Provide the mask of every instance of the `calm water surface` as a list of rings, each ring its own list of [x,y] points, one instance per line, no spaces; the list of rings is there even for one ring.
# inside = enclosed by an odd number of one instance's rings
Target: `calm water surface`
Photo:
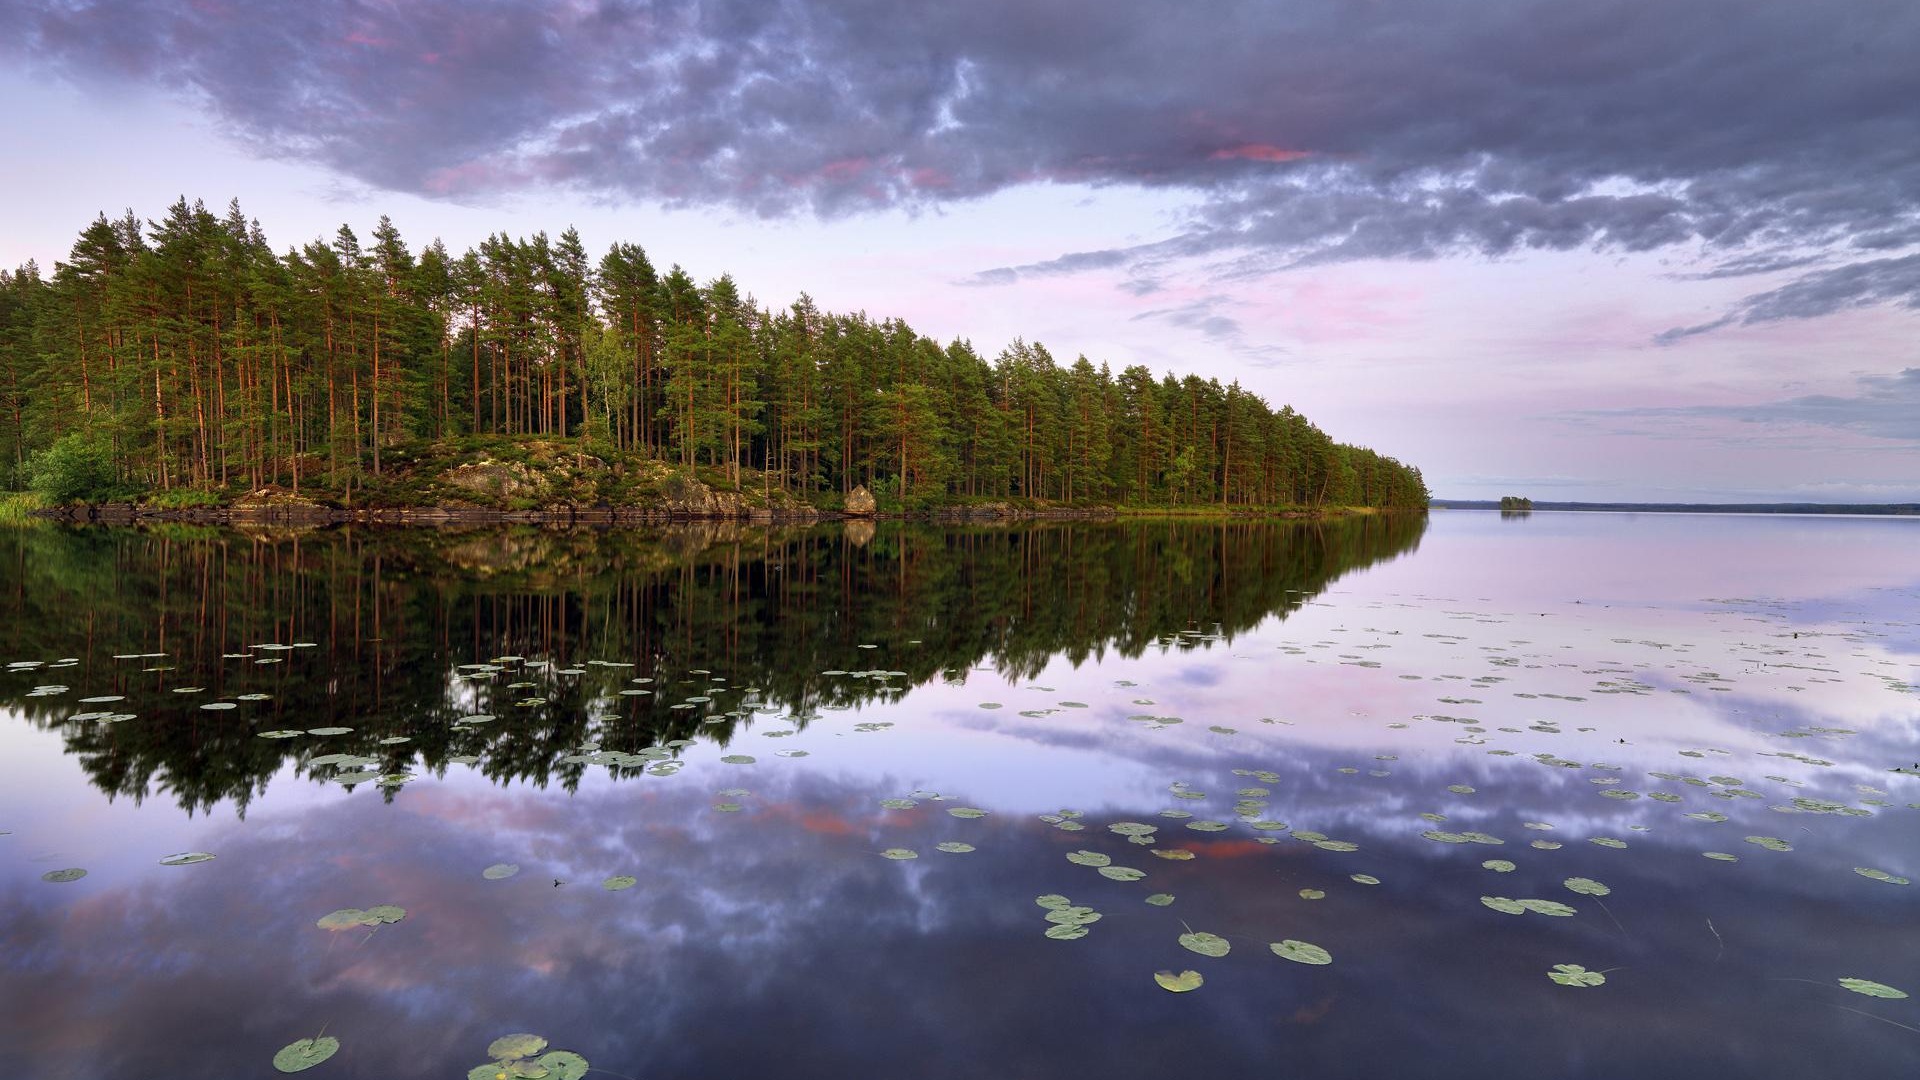
[[[275,1051],[303,1037],[339,1039],[313,1078],[467,1076],[502,1034],[532,1032],[615,1077],[1227,1077],[1911,1077],[1920,1059],[1920,887],[1920,647],[1920,521],[1439,512],[1429,522],[1372,520],[1324,526],[1136,524],[977,530],[872,528],[638,534],[29,530],[0,536],[0,932],[0,1041],[21,1076],[106,1078],[272,1076]],[[399,922],[324,930],[323,915],[382,904],[406,909]],[[1324,948],[1332,963],[1295,963],[1269,947],[1290,940]],[[1876,998],[1842,988],[1841,978],[1885,983],[1914,997]],[[1604,973],[1601,986],[1554,983],[1560,963]],[[1154,977],[1191,970],[1204,984],[1171,994]]]

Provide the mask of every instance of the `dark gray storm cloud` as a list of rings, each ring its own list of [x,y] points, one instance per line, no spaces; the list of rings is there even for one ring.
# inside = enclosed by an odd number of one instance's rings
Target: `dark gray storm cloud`
[[[1127,265],[1142,282],[1167,260],[1220,259],[1245,274],[1333,260],[1587,249],[1633,252],[1697,243],[1728,268],[1782,265],[1825,251],[1838,262],[1732,314],[1762,320],[1920,297],[1914,273],[1898,264],[1920,233],[1920,6],[1905,0],[1587,0],[1253,0],[1196,5],[1165,0],[638,1],[16,0],[0,10],[0,42],[72,78],[163,85],[192,95],[238,136],[389,189],[460,198],[551,183],[603,196],[830,216],[884,207],[936,205],[1040,181],[1191,190],[1192,213],[1166,240],[985,272],[982,284]]]

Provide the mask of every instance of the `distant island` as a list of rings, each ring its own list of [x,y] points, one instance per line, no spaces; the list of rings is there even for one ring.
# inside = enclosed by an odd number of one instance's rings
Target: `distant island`
[[[1680,503],[1538,502],[1523,500],[1525,507],[1508,506],[1509,498],[1503,498],[1497,502],[1486,500],[1432,499],[1430,505],[1433,509],[1586,511],[1601,512],[1630,512],[1777,514],[1816,514],[1906,516],[1920,515],[1920,503],[1876,504],[1776,503]]]
[[[0,512],[107,503],[162,514],[237,508],[290,513],[398,509],[536,514],[557,508],[726,517],[787,513],[909,513],[979,505],[1014,514],[1098,506],[1132,512],[1333,512],[1340,508],[1424,512],[1430,496],[1418,470],[1366,448],[1336,442],[1290,406],[1276,409],[1235,383],[1054,358],[1041,344],[1017,340],[989,359],[962,338],[941,345],[898,320],[821,311],[805,293],[783,310],[762,306],[725,273],[701,285],[676,264],[661,274],[638,244],[615,243],[596,263],[574,231],[516,240],[500,234],[457,254],[436,240],[415,254],[384,216],[365,245],[350,228],[277,254],[235,201],[223,217],[181,198],[157,221],[99,216],[48,276],[32,263],[0,275],[0,488],[15,492]]]
[[[1530,512],[1534,507],[1534,503],[1530,498],[1513,496],[1506,496],[1499,500],[1499,509],[1504,512],[1515,513],[1521,513]]]

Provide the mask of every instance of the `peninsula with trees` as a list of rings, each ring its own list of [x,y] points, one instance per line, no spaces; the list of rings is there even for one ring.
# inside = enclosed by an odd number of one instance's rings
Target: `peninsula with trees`
[[[1057,359],[1041,344],[1019,340],[987,357],[962,338],[942,345],[899,320],[823,311],[805,294],[783,309],[761,305],[728,274],[701,283],[676,264],[661,271],[638,244],[616,243],[594,260],[575,231],[517,239],[498,234],[459,254],[436,241],[414,252],[385,216],[364,241],[351,229],[277,253],[235,201],[223,216],[182,198],[156,220],[98,217],[48,274],[32,263],[0,275],[0,479],[15,507],[118,504],[164,514],[249,506],[303,507],[345,515],[399,510],[534,512],[560,507],[732,517],[821,512],[906,513],[989,506],[1015,513],[1096,507],[1125,512],[1334,512],[1346,508],[1425,511],[1429,496],[1418,470],[1366,448],[1338,443],[1291,407],[1274,408],[1236,383]]]

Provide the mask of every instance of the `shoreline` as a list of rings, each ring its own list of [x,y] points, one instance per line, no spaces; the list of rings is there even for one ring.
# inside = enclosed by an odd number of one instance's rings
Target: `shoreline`
[[[130,526],[148,524],[318,527],[349,524],[431,527],[498,525],[540,525],[561,527],[642,528],[695,523],[728,523],[752,525],[807,525],[830,522],[914,521],[941,524],[986,524],[1043,521],[1191,520],[1196,521],[1319,521],[1358,516],[1405,513],[1407,509],[1356,507],[1290,508],[1218,508],[1036,507],[994,503],[860,514],[806,507],[748,507],[720,510],[677,507],[562,504],[534,509],[502,509],[466,506],[382,507],[339,507],[313,502],[276,501],[179,508],[154,507],[131,503],[77,504],[33,509],[31,518],[70,525]]]

